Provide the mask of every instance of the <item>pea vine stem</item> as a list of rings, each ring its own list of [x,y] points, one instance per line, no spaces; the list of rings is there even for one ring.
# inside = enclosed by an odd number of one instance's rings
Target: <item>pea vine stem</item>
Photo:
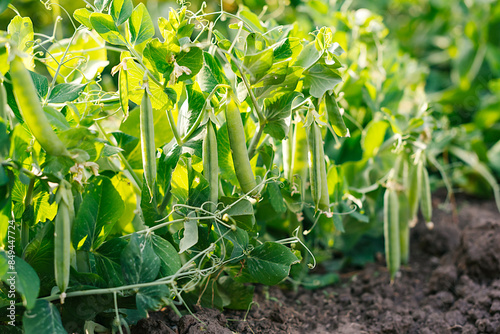
[[[73,35],[68,43],[60,62],[59,63],[52,80],[50,84],[46,95],[47,99],[43,102],[43,106],[47,105],[48,101],[50,97],[51,93],[55,86],[57,77],[59,76],[59,73],[63,63],[64,63],[64,59],[67,55],[74,40],[77,34],[76,34],[80,28],[78,28]]]

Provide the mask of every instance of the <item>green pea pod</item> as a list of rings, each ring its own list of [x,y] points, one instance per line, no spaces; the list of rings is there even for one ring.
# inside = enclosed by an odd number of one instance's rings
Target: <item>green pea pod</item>
[[[324,98],[327,112],[328,120],[337,135],[341,137],[350,137],[349,130],[346,126],[337,103],[336,100],[335,94],[332,90],[331,95],[329,92],[325,93]]]
[[[140,120],[141,142],[144,176],[151,198],[154,196],[154,186],[157,172],[156,167],[156,154],[154,128],[154,122],[152,105],[148,95],[147,89],[144,89],[144,94],[141,102],[140,111]]]
[[[314,120],[308,130],[307,136],[309,169],[309,173],[311,192],[316,211],[319,209],[319,205],[321,198],[321,185],[322,187],[321,178],[320,161],[321,155],[319,150],[320,146],[317,142],[318,141],[317,130],[319,131],[319,127]]]
[[[6,91],[3,82],[0,81],[0,118],[1,118],[5,121],[6,121],[7,113],[7,100]]]
[[[73,196],[71,190],[71,186],[68,182],[63,180],[60,184],[56,196],[56,201],[58,205],[57,213],[54,222],[54,259],[55,281],[61,293],[65,292],[69,284],[71,255],[71,229],[74,213]],[[64,294],[61,298],[61,302],[64,303]]]
[[[327,178],[322,136],[320,128],[316,121],[313,121],[310,126],[307,134],[309,170],[310,174],[311,192],[316,211],[320,209],[325,211],[329,210],[329,197],[327,183]]]
[[[210,211],[215,211],[215,206],[218,201],[218,189],[219,185],[218,178],[218,161],[217,144],[216,131],[214,128],[215,124],[209,119],[207,123],[206,134],[205,138],[203,142],[203,171],[204,175],[208,182],[210,190],[210,196],[209,198],[210,202],[215,203],[210,205]]]
[[[319,131],[320,141],[319,139],[320,146],[319,150],[321,155],[320,160],[320,174],[322,186],[321,187],[321,196],[319,204],[319,208],[324,211],[330,211],[330,205],[328,185],[328,180],[327,175],[325,158],[323,141],[322,140],[321,131]]]
[[[419,205],[421,191],[422,185],[422,176],[423,162],[419,161],[416,165],[412,165],[410,173],[410,178],[408,190],[409,213],[410,221],[410,225],[413,226],[416,224],[417,220],[418,205]]]
[[[295,133],[294,128],[292,123],[289,128],[289,133],[287,138],[282,141],[283,168],[284,177],[292,182],[293,176],[294,149],[295,139],[294,137]]]
[[[392,280],[393,280],[399,269],[401,261],[400,256],[400,245],[399,222],[399,205],[397,192],[393,189],[389,188],[385,190],[384,199],[384,235],[386,259],[388,269]]]
[[[422,180],[421,194],[420,205],[421,211],[426,223],[431,225],[432,217],[432,212],[431,191],[429,177],[428,172],[426,168],[422,168],[421,172],[422,172],[421,180]]]
[[[129,107],[128,102],[129,104],[128,89],[128,75],[127,71],[122,68],[119,72],[118,82],[119,84],[119,95],[120,103],[125,119],[128,118],[129,112]]]
[[[31,77],[28,71],[25,67],[21,58],[15,56],[10,65],[10,71],[12,80],[13,90],[16,101],[24,120],[28,126],[31,132],[46,152],[51,155],[58,156],[69,156],[69,153],[62,142],[55,133],[52,128],[39,101],[37,93]]]
[[[409,256],[410,229],[409,226],[409,202],[405,192],[401,191],[402,192],[398,192],[399,216],[399,239],[400,243],[401,263],[408,264]]]
[[[306,129],[303,122],[298,122],[295,126],[294,132],[295,150],[294,149],[293,166],[292,170],[294,175],[298,175],[300,177],[301,185],[300,183],[301,189],[302,200],[305,201],[305,193],[308,169],[308,151],[307,134]]]
[[[243,124],[241,118],[239,109],[235,101],[231,100],[226,106],[226,118],[229,141],[231,149],[233,162],[236,175],[241,188],[244,193],[249,193],[254,196],[257,192],[256,189],[257,184],[252,170],[247,151],[245,134]]]

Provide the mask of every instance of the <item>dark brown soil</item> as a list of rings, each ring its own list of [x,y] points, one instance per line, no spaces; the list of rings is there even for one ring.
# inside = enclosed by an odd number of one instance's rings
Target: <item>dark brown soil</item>
[[[389,275],[382,262],[372,264],[360,271],[342,274],[342,283],[315,291],[300,289],[297,293],[273,287],[263,294],[264,287],[257,287],[253,305],[248,313],[244,311],[225,311],[223,315],[217,310],[195,309],[195,316],[189,315],[179,318],[170,311],[152,313],[148,319],[142,320],[133,329],[133,333],[269,333],[457,333],[500,333],[500,216],[493,202],[484,202],[460,200],[458,222],[454,223],[450,213],[435,208],[435,227],[430,231],[421,222],[412,230],[412,249],[410,265],[402,268],[400,277],[391,286]]]

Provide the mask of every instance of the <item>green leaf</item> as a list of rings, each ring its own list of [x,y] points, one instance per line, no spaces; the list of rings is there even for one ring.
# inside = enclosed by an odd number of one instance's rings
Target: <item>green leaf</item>
[[[121,255],[121,261],[123,276],[127,284],[135,284],[153,281],[157,276],[160,269],[160,260],[154,251],[150,243],[147,242],[144,236],[139,236],[138,234],[134,233],[130,239],[129,244],[126,246]]]
[[[96,7],[97,11],[101,12],[108,6],[111,1],[112,0],[94,0],[94,6]]]
[[[224,73],[221,65],[218,59],[214,57],[207,52],[203,52],[204,61],[204,65],[200,72],[198,76],[198,82],[201,89],[204,92],[210,93],[214,89],[216,85],[221,84],[228,84],[228,80]]]
[[[160,260],[160,271],[159,273],[161,277],[165,277],[170,276],[174,274],[180,269],[182,264],[179,256],[175,248],[171,244],[171,243],[159,236],[154,234],[151,234],[150,241],[154,251]]]
[[[191,85],[186,85],[187,99],[187,109],[184,113],[184,110],[181,111],[183,115],[180,122],[179,121],[178,127],[181,133],[185,134],[195,123],[200,114],[205,103],[205,97],[196,84]]]
[[[63,83],[55,86],[51,92],[50,96],[48,100],[49,103],[61,103],[70,102],[76,100],[81,94],[84,90],[87,84],[77,84]]]
[[[287,209],[287,208],[280,190],[280,186],[279,186],[278,182],[271,182],[267,184],[267,192],[269,200],[270,203],[276,213],[285,213]]]
[[[287,75],[289,72],[289,61],[282,61],[273,64],[271,68],[254,84],[251,87],[265,89],[271,88],[268,86],[278,85],[282,83],[286,80]],[[285,90],[289,87],[286,84],[282,86]],[[290,87],[289,91],[292,90],[296,87]]]
[[[144,61],[148,67],[161,74],[166,73],[168,68],[173,66],[167,61],[174,52],[172,49],[170,44],[160,42],[156,37],[149,42],[145,46],[143,53]]]
[[[308,70],[309,71],[304,72],[305,76],[304,84],[306,87],[310,87],[310,93],[313,97],[320,98],[324,95],[326,91],[334,89],[336,85],[340,83],[342,80],[341,76],[338,70],[332,69],[322,64],[316,64]]]
[[[116,25],[117,26],[118,26],[124,23],[132,14],[133,9],[133,5],[132,0],[113,0],[113,2],[110,8],[110,13]]]
[[[7,9],[9,4],[10,4],[11,0],[0,0],[0,14],[1,14]]]
[[[223,307],[236,310],[247,310],[249,306],[253,300],[254,291],[255,287],[252,285],[246,285],[242,283],[237,282],[229,276],[221,276],[218,281],[218,290],[219,294],[224,295],[231,302]]]
[[[24,53],[31,55],[33,48],[33,44],[30,42],[34,40],[34,34],[32,20],[28,17],[15,16],[10,22],[8,26],[7,30],[10,35],[10,39],[14,42],[18,50]],[[32,68],[33,61],[29,57],[22,59],[25,65],[28,69]]]
[[[363,132],[363,135],[361,143],[364,150],[363,154],[363,158],[367,158],[372,157],[376,155],[380,146],[381,146],[384,141],[385,135],[389,125],[386,121],[378,121],[376,122],[370,122]]]
[[[238,15],[242,20],[244,22],[251,28],[250,32],[255,32],[255,31],[263,33],[266,31],[262,25],[257,15],[246,7],[242,6],[239,11]],[[248,30],[248,28],[244,24],[245,30]]]
[[[327,111],[328,119],[329,122],[332,126],[336,134],[341,137],[350,137],[349,130],[345,124],[341,113],[337,103],[334,91],[326,93],[324,98]]]
[[[283,140],[288,132],[288,126],[284,119],[291,117],[291,110],[294,99],[302,94],[296,91],[280,94],[276,94],[271,98],[264,99],[264,113],[268,122],[264,128],[264,132],[269,134],[278,140]]]
[[[123,37],[118,30],[111,15],[99,13],[92,13],[90,16],[90,22],[92,26],[99,35],[106,41],[112,44],[121,45],[126,45],[126,42]]]
[[[38,97],[41,99],[46,97],[48,90],[48,80],[46,77],[35,72],[29,71],[31,77],[36,89]]]
[[[236,226],[236,230],[230,230],[226,227],[220,224],[221,223],[216,223],[216,230],[219,234],[224,236],[224,238],[230,240],[233,245],[233,249],[230,256],[231,260],[239,261],[241,257],[247,249],[249,244],[249,238],[248,233],[244,230]]]
[[[90,19],[92,12],[85,8],[78,8],[80,9],[75,10],[73,14],[73,16],[77,21],[85,26],[90,29],[93,29]]]
[[[95,261],[97,274],[111,287],[123,286],[125,283],[123,276],[121,264],[121,255],[124,249],[127,245],[127,240],[120,238],[114,238],[102,244],[97,250],[90,253],[94,257]]]
[[[184,252],[193,246],[198,242],[198,225],[197,220],[192,219],[184,221],[184,225],[183,236],[181,240],[180,239],[179,248],[180,248],[179,253],[180,254]]]
[[[273,64],[273,49],[270,48],[263,51],[253,54],[248,54],[244,56],[243,61],[243,71],[250,75],[250,83],[254,84],[260,80],[269,70]]]
[[[201,69],[203,65],[203,54],[201,49],[197,47],[190,47],[190,50],[188,52],[182,51],[174,58],[179,66],[184,66],[190,69],[191,73],[189,74],[183,73],[178,79],[178,81],[184,81],[193,77],[198,74]]]
[[[289,274],[291,265],[299,261],[297,257],[292,253],[290,249],[283,245],[271,242],[266,242],[263,244],[258,246],[247,256],[244,267],[241,273],[241,276],[234,275],[235,280],[241,282],[259,283],[269,285],[273,285],[277,284],[286,278]]]
[[[275,62],[286,60],[290,60],[294,61],[300,53],[303,47],[301,43],[299,38],[287,38],[273,46],[273,53],[274,51],[273,57]]]
[[[117,192],[109,178],[103,176],[99,176],[92,179],[87,186],[83,195],[83,200],[77,213],[73,224],[72,241],[74,248],[89,251],[94,247],[97,248],[98,239],[100,234],[103,234],[100,239],[104,239],[111,230],[114,224],[121,216],[124,209],[124,203],[119,193]]]
[[[15,264],[10,264],[7,272],[2,277],[2,281],[9,285],[14,282],[16,291],[22,298],[23,304],[28,310],[33,308],[38,297],[40,286],[40,280],[34,269],[25,261],[22,258],[15,256],[14,260]]]
[[[153,23],[145,5],[141,3],[135,7],[129,20],[130,37],[130,41],[133,45],[137,45],[149,39],[154,37],[155,32]]]
[[[23,316],[23,329],[26,334],[50,333],[53,334],[67,334],[67,331],[63,327],[60,314],[56,307],[52,303],[41,299],[36,301],[35,307],[31,310],[26,311]]]
[[[135,61],[128,61],[127,64],[128,86],[128,91],[129,99],[136,104],[140,105],[142,101],[143,91],[136,88],[142,86],[144,77],[144,71]],[[155,119],[157,114],[155,110],[157,110],[166,117],[165,110],[173,108],[173,102],[163,87],[150,80],[149,83],[149,89],[151,93],[150,98],[155,114]],[[168,127],[168,121],[166,121],[164,127]],[[135,126],[138,123],[134,123]],[[156,127],[155,132],[156,134]]]
[[[204,202],[208,200],[209,192],[209,188],[208,183],[202,174],[203,166],[201,159],[197,156],[187,153],[181,156],[172,175],[171,191],[179,203],[188,204],[192,206],[201,206]]]
[[[221,197],[220,200],[224,205],[226,207],[230,205],[232,206],[225,211],[236,223],[239,227],[247,231],[251,231],[255,224],[255,219],[253,206],[251,202],[245,199],[241,199],[229,197]],[[239,201],[235,203],[238,199]]]
[[[140,288],[136,295],[136,301],[137,309],[142,312],[153,311],[157,311],[170,302],[170,291],[166,285],[160,285],[156,286],[146,287]]]
[[[311,42],[304,47],[298,56],[296,62],[292,65],[307,69],[317,62],[321,57],[320,53],[316,48],[314,44],[316,43],[312,42]]]

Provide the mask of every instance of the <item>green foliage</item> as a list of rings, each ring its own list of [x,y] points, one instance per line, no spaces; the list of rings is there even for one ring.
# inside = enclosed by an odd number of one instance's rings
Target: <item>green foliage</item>
[[[450,33],[446,40],[439,39],[454,26],[450,23],[457,8],[438,11],[432,1],[431,12],[449,23],[439,28],[430,16],[406,17],[401,9],[419,5],[398,1],[383,6],[405,18],[401,32],[389,16],[386,27],[381,17],[366,9],[352,10],[340,2],[297,1],[279,18],[244,7],[207,10],[182,7],[157,20],[142,2],[134,8],[131,0],[97,0],[86,8],[72,8],[75,27],[66,27],[69,38],[63,39],[58,29],[48,39],[30,18],[16,15],[0,35],[0,243],[1,311],[13,300],[25,312],[17,314],[27,334],[40,330],[64,334],[70,321],[82,329],[86,321],[98,321],[116,333],[119,323],[131,325],[151,311],[182,303],[248,310],[255,288],[249,283],[303,285],[314,288],[339,281],[335,272],[307,277],[308,269],[342,251],[344,264],[362,265],[385,247],[392,278],[409,258],[409,230],[417,220],[418,208],[429,223],[432,217],[431,186],[444,184],[450,191],[456,184],[474,193],[479,178],[491,187],[500,205],[500,194],[495,173],[499,173],[498,79],[483,83],[486,63],[497,78],[495,38],[482,32],[497,25],[498,4],[490,3],[461,9],[460,21],[488,12],[486,22],[464,23],[465,37]],[[17,60],[32,88],[30,98],[36,118],[48,121],[43,133],[27,120],[18,96],[23,86],[13,84],[11,64]],[[487,87],[486,97],[472,117],[447,118],[472,90]],[[416,23],[427,25],[437,47],[449,52],[445,59],[419,35],[406,31]],[[53,275],[61,254],[69,255],[69,285]],[[86,315],[75,315],[74,308],[92,304],[93,295],[106,296],[107,300]],[[41,133],[57,135],[65,154],[54,154]],[[73,203],[63,209],[57,189],[63,185],[73,196]],[[10,265],[15,266],[17,295],[8,297]],[[57,241],[57,230],[70,232],[71,247]],[[424,63],[414,60],[420,49],[427,54]],[[64,229],[54,230],[55,222],[70,222]],[[464,162],[451,173],[446,164]],[[61,212],[74,213],[74,219],[63,220]],[[436,73],[449,66],[446,78]],[[440,90],[451,81],[452,89]],[[6,5],[0,1],[0,14]],[[66,247],[56,252],[55,245]]]
[[[301,187],[300,194],[292,194],[297,185],[286,180],[280,174],[280,147],[283,140],[294,142],[290,132],[308,111],[317,109],[315,161],[325,183],[327,162],[322,143],[327,127],[335,127],[341,136],[348,133],[335,100],[324,101],[323,96],[335,96],[333,89],[341,82],[340,63],[331,30],[326,28],[306,38],[292,25],[281,27],[273,20],[263,21],[244,6],[237,14],[192,12],[186,6],[172,11],[155,26],[146,6],[141,3],[134,9],[130,0],[95,1],[92,7],[76,9],[72,15],[80,24],[69,39],[57,39],[47,48],[35,40],[30,18],[16,16],[2,37],[0,47],[12,42],[6,62],[16,56],[18,68],[28,67],[33,89],[30,97],[38,118],[47,120],[46,129],[58,137],[68,154],[54,155],[39,133],[23,125],[25,115],[13,97],[21,89],[10,84],[9,68],[4,68],[6,93],[2,98],[2,133],[10,147],[2,150],[2,222],[11,222],[18,234],[9,242],[8,230],[2,230],[2,244],[13,244],[7,255],[15,259],[17,295],[8,298],[23,302],[27,310],[21,320],[28,334],[41,327],[51,332],[64,332],[63,325],[75,320],[80,327],[108,312],[109,303],[84,317],[74,315],[71,309],[90,295],[112,295],[115,311],[112,322],[102,324],[112,328],[119,322],[131,324],[151,311],[182,301],[246,310],[251,302],[254,288],[245,283],[278,284],[287,279],[293,266],[306,266],[301,251],[308,252],[295,219],[287,220],[287,199],[308,210],[313,206],[306,187]],[[332,240],[335,233],[329,200],[324,200],[314,219],[320,219],[321,228],[331,225],[325,240]],[[276,222],[291,224],[281,238],[269,231]],[[116,87],[106,82],[108,64],[112,65],[111,74],[119,73]],[[45,64],[46,72],[33,72],[33,57]],[[216,26],[205,24],[207,15],[219,15]],[[7,283],[7,260],[1,263],[2,280]],[[74,201],[61,196],[61,184]],[[232,16],[229,25],[219,19],[226,14]],[[278,220],[274,222],[258,219],[261,214]],[[330,117],[319,116],[326,104]],[[296,164],[308,165],[304,154]],[[208,126],[210,138],[203,148]],[[119,60],[109,51],[120,52]]]

